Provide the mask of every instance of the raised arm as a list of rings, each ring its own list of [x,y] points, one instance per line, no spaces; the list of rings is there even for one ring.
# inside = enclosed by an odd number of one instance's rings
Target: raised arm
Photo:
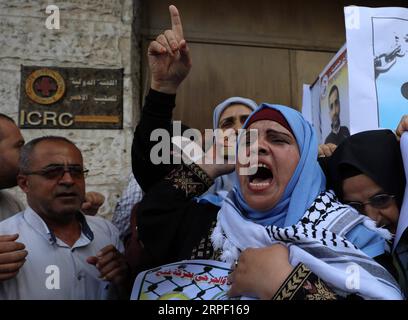
[[[183,34],[183,29],[180,15],[176,7],[172,5],[169,8],[171,23],[171,29],[166,30],[156,38],[156,40],[151,42],[148,48],[148,59],[150,72],[152,77],[151,84],[151,88],[162,93],[175,94],[179,86],[188,74],[191,68],[192,64],[191,58],[187,44]]]
[[[151,42],[148,48],[148,60],[151,77],[151,88],[145,100],[145,104],[143,108],[141,118],[135,132],[132,148],[132,164],[134,176],[142,188],[145,192],[153,185],[161,179],[174,168],[172,165],[159,164],[153,164],[150,158],[150,153],[157,141],[151,141],[150,137],[153,131],[157,129],[165,129],[172,137],[172,111],[175,106],[175,95],[178,87],[188,74],[191,67],[191,59],[188,47],[184,38],[181,20],[178,10],[175,6],[170,6],[171,29],[165,31],[161,34],[155,40]]]

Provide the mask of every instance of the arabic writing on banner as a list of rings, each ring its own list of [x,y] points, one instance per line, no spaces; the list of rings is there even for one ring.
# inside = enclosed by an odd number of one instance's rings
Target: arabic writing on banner
[[[227,292],[229,288],[228,281],[228,276],[231,272],[230,265],[218,261],[208,260],[190,260],[170,264],[142,272],[138,276],[135,281],[131,297],[132,300],[228,300]]]

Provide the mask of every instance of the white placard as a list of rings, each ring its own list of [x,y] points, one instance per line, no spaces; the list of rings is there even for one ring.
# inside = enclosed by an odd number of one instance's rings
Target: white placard
[[[306,84],[303,84],[303,88],[302,107],[302,114],[305,119],[306,120],[311,124],[313,125],[312,108],[311,94],[310,85]]]
[[[345,14],[349,78],[350,128],[352,134],[360,131],[384,128],[395,130],[402,115],[408,114],[408,8],[372,8],[351,6],[345,8]]]

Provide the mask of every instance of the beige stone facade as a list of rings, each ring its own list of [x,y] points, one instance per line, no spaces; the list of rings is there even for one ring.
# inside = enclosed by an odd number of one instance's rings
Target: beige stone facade
[[[123,130],[49,130],[38,129],[22,130],[24,136],[27,141],[33,138],[44,135],[62,135],[74,141],[82,149],[86,167],[91,170],[87,180],[87,190],[101,192],[107,199],[99,214],[110,218],[116,203],[127,183],[128,176],[131,170],[131,146],[134,127],[139,116],[139,94],[140,54],[137,43],[139,2],[130,0],[66,0],[62,1],[24,0],[0,0],[0,110],[17,120],[20,91],[20,65],[32,65],[66,67],[109,68],[124,68],[124,92],[123,96],[124,120]],[[48,4],[57,5],[60,10],[60,30],[48,30],[44,24],[48,16],[45,11]],[[23,195],[16,189],[13,191],[23,199]]]

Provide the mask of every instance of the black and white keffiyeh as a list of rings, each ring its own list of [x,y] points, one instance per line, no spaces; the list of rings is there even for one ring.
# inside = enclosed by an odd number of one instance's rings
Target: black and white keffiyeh
[[[269,246],[278,243],[285,244],[289,250],[289,261],[293,267],[302,262],[337,293],[343,296],[354,293],[359,295],[365,299],[402,299],[401,292],[397,283],[387,270],[381,266],[355,245],[358,241],[347,239],[350,232],[358,227],[364,226],[364,230],[371,229],[382,244],[387,243],[382,239],[390,239],[391,235],[386,229],[377,228],[374,221],[360,214],[350,207],[338,202],[333,192],[327,191],[319,195],[297,224],[287,227],[265,226],[255,223],[243,217],[231,198],[233,193],[225,200],[217,218],[217,224],[212,234],[211,238],[214,248],[221,251],[221,260],[231,264],[238,259],[240,252],[248,248],[257,248]],[[378,247],[378,243],[376,243],[373,247]]]

